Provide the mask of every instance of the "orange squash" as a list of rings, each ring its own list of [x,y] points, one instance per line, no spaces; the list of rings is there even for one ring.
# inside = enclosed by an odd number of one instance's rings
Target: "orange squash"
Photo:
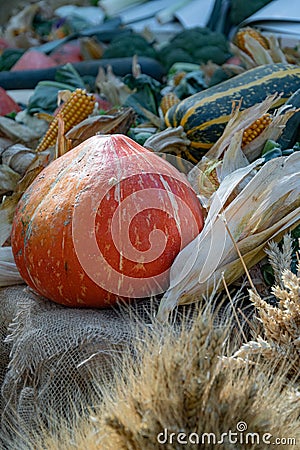
[[[118,299],[144,298],[161,293],[167,289],[169,281],[169,269],[178,252],[198,235],[203,226],[203,216],[200,203],[184,175],[166,161],[138,144],[125,135],[98,135],[90,138],[47,166],[24,193],[19,203],[14,217],[12,235],[12,247],[17,267],[26,283],[41,295],[63,305],[82,307],[103,307],[114,304]]]

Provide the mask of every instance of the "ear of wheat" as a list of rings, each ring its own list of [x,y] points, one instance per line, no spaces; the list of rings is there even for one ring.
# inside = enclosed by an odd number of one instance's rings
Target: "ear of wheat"
[[[234,357],[241,357],[247,359],[254,360],[259,356],[272,361],[277,364],[288,367],[287,376],[299,379],[300,353],[300,270],[299,259],[295,274],[291,271],[292,253],[292,240],[290,235],[286,235],[283,240],[282,248],[280,249],[278,244],[272,242],[267,251],[268,256],[275,275],[276,284],[272,288],[272,292],[277,300],[276,306],[272,306],[253,291],[250,291],[250,298],[257,310],[257,314],[262,326],[262,330],[263,336],[256,336],[254,340],[245,344],[235,353]]]

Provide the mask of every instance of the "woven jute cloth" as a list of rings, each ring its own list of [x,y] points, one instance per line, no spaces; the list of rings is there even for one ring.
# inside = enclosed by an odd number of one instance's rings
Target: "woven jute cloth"
[[[94,385],[91,381],[97,379],[98,384],[109,382],[113,377],[117,358],[121,358],[125,349],[134,348],[136,339],[140,334],[137,329],[151,321],[150,316],[156,307],[155,301],[140,301],[127,306],[104,309],[87,309],[69,308],[58,305],[34,294],[25,285],[0,288],[0,333],[1,337],[0,350],[1,415],[0,448],[8,448],[18,436],[32,432],[42,423],[46,424],[48,416],[67,417],[73,406],[88,405],[94,395]]]

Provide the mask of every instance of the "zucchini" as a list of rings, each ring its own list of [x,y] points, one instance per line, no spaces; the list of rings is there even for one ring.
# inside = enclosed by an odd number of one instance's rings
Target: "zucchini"
[[[231,114],[233,102],[241,101],[241,111],[263,101],[267,96],[276,93],[282,93],[282,97],[276,106],[277,107],[284,103],[296,90],[300,88],[300,66],[281,63],[275,63],[256,67],[234,77],[193,95],[183,100],[169,109],[165,116],[165,123],[167,127],[177,127],[181,125],[186,133],[188,138],[191,142],[187,158],[194,162],[199,160],[203,154],[215,143],[222,134]]]

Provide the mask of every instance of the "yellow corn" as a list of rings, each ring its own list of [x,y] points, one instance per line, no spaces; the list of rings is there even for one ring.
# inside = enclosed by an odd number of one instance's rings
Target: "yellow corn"
[[[163,114],[164,116],[168,110],[174,105],[180,102],[180,100],[174,92],[170,92],[163,96],[160,105],[161,110]]]
[[[51,122],[47,131],[37,148],[36,151],[40,152],[45,150],[56,143],[58,132],[58,115],[64,120],[64,131],[66,133],[73,127],[89,116],[92,112],[94,108],[96,100],[94,95],[89,94],[83,89],[79,88],[72,92],[70,97],[62,106]]]
[[[248,144],[261,134],[264,129],[272,122],[272,116],[269,114],[265,114],[260,118],[258,119],[247,128],[244,131],[242,139],[242,147],[243,147]]]
[[[246,49],[245,44],[245,35],[249,35],[261,44],[263,48],[267,49],[269,48],[268,43],[265,37],[257,30],[253,28],[249,27],[245,27],[240,29],[237,33],[235,37],[235,42],[238,47],[245,52],[251,56],[250,52]]]

